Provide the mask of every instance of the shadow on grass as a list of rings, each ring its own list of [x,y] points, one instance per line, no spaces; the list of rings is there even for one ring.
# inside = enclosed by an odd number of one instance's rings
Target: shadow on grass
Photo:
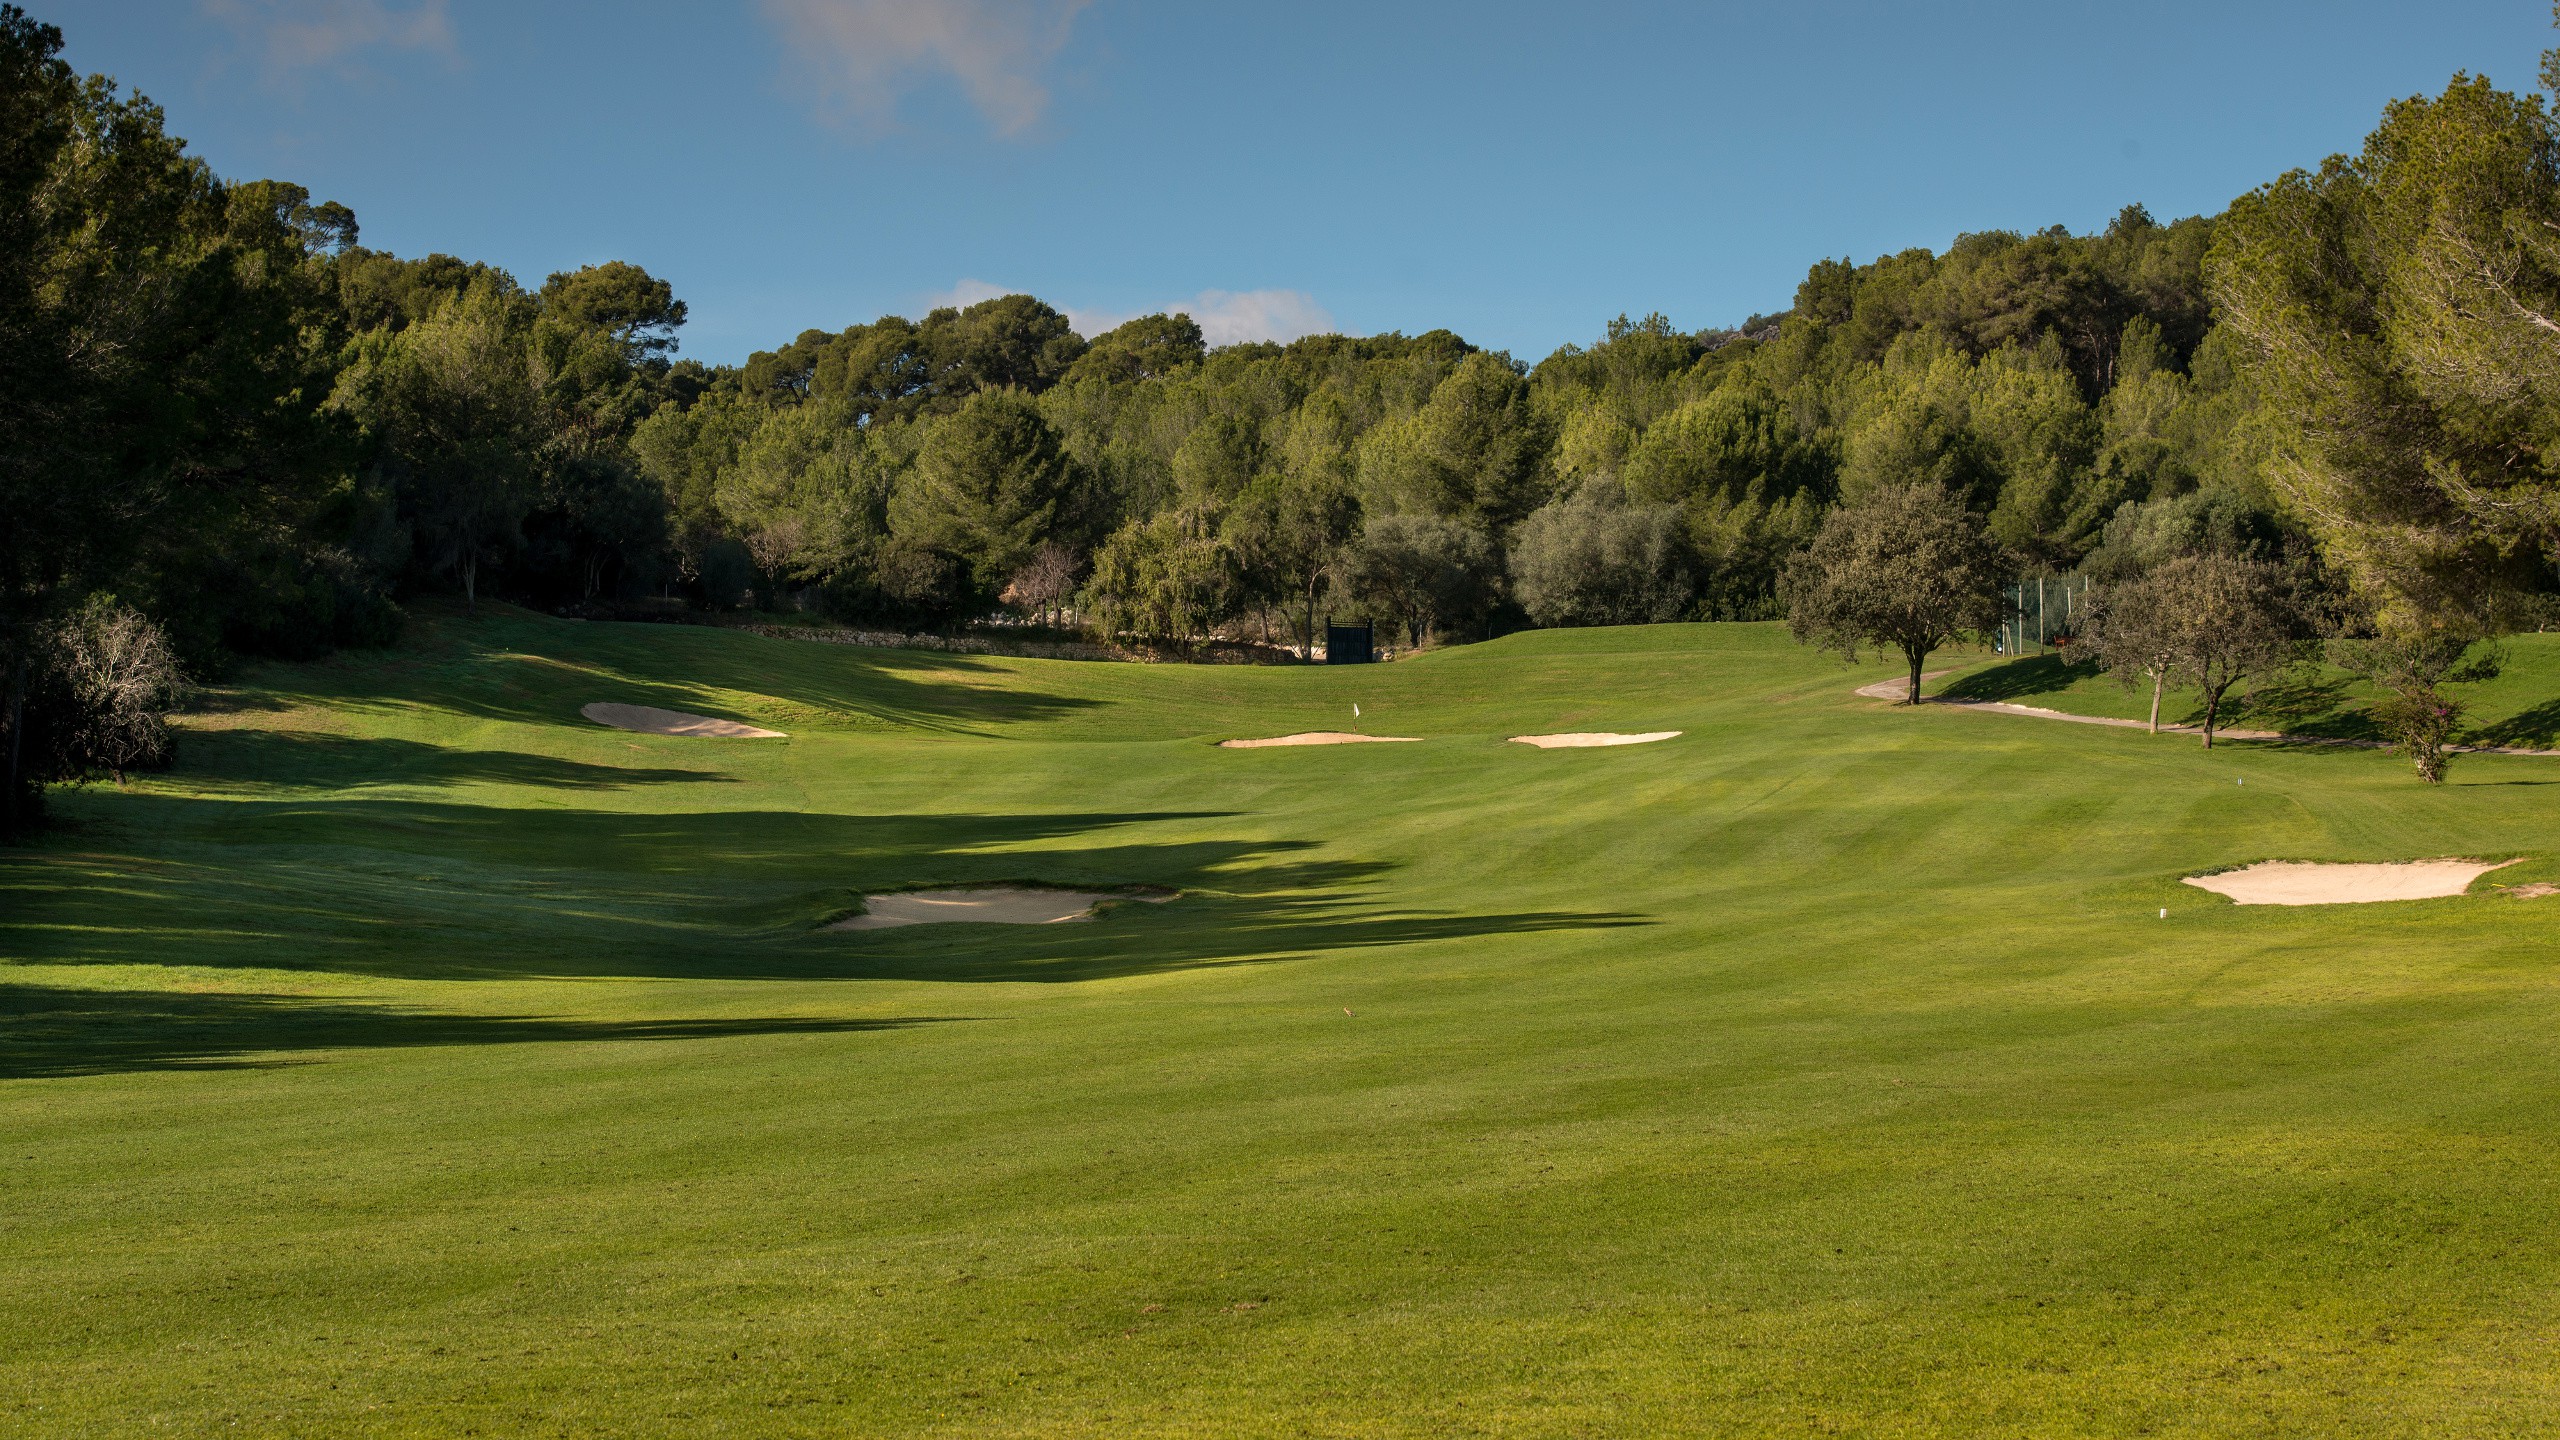
[[[1942,698],[1960,701],[1997,702],[2017,702],[2062,691],[2093,673],[2088,667],[2066,664],[2060,656],[2051,654],[2018,658],[1955,678],[1940,693]]]
[[[1636,927],[1653,923],[1647,917],[1623,912],[1528,911],[1465,913],[1399,908],[1378,903],[1378,887],[1356,883],[1385,877],[1388,866],[1335,864],[1268,867],[1244,877],[1247,883],[1283,893],[1190,893],[1163,905],[1124,904],[1093,923],[1032,926],[912,926],[883,931],[826,934],[832,971],[852,978],[955,982],[1074,982],[1264,963],[1323,954],[1446,940]]]
[[[720,771],[604,765],[517,751],[461,749],[386,737],[365,738],[301,731],[227,730],[182,733],[179,744],[188,779],[218,786],[262,784],[295,787],[429,786],[462,783],[490,783],[564,789],[612,789],[653,784],[732,783],[734,778]]]
[[[2372,739],[2377,733],[2362,708],[2350,708],[2345,680],[2333,677],[2291,676],[2255,686],[2230,707],[2234,719],[2229,723],[2314,738]],[[2188,723],[2201,723],[2199,706]]]
[[[592,1021],[513,1016],[468,1016],[304,999],[286,995],[111,991],[0,983],[0,1080],[62,1077],[153,1070],[261,1067],[286,1063],[279,1052],[503,1044],[708,1039],[740,1036],[868,1032],[947,1022],[950,1017],[871,1019],[769,1018],[724,1020]]]
[[[2273,730],[2302,738],[2372,740],[2380,736],[2365,710],[2351,702],[2344,678],[2295,674],[2227,695],[2218,724],[2223,727]],[[2017,659],[1953,679],[1941,693],[1943,698],[1957,701],[2033,703],[2073,713],[2093,713],[2089,707],[2057,703],[2055,697],[2100,673],[2086,664],[2066,664],[2056,655],[2039,655]],[[2164,699],[2160,718],[2164,724],[2197,726],[2205,719],[2201,699],[2192,691],[2172,690]],[[2127,690],[2141,705],[2148,706],[2147,681]],[[2543,723],[2560,726],[2560,705],[2554,705]],[[2144,718],[2138,710],[2128,718]]]
[[[1227,812],[1111,812],[1034,815],[842,815],[779,811],[635,814],[335,797],[303,802],[140,795],[119,798],[124,824],[0,860],[0,954],[26,962],[325,971],[434,981],[566,977],[1076,981],[1139,976],[1420,942],[1645,925],[1646,917],[1616,912],[1547,911],[1447,912],[1393,904],[1393,867],[1367,860],[1312,858],[1313,842],[1196,834]],[[895,888],[1013,881],[1103,887],[1153,885],[1185,892],[1167,906],[1126,905],[1089,924],[921,926],[882,932],[825,932],[823,923],[852,909],[862,893]],[[135,828],[152,836],[147,854],[127,851],[117,837]],[[1177,823],[1192,833],[1148,834]]]
[[[877,650],[748,635],[711,627],[637,623],[570,624],[527,615],[494,613],[474,621],[452,614],[429,616],[400,648],[321,664],[272,667],[211,703],[238,709],[271,707],[279,700],[376,714],[423,708],[494,720],[588,726],[577,712],[597,700],[644,704],[754,722],[725,701],[725,694],[759,695],[852,720],[962,733],[984,726],[1059,717],[1108,703],[1035,689],[1010,668],[981,657],[937,652]]]
[[[2542,703],[2504,720],[2479,727],[2466,739],[2471,743],[2539,749],[2560,747],[2560,699]]]

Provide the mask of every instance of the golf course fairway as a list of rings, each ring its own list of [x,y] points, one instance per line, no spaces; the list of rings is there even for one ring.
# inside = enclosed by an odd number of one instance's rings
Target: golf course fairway
[[[1843,665],[1762,624],[1536,632],[1372,667],[1081,664],[852,648],[692,627],[572,623],[496,608],[424,613],[399,648],[254,669],[202,697],[170,772],[53,796],[59,827],[0,858],[0,1434],[441,1436],[2530,1435],[2560,1430],[2560,903],[2505,890],[2560,879],[2560,758],[2463,756],[2439,789],[2371,748],[2227,744],[1858,698],[1898,664]],[[2382,861],[2520,858],[2458,897],[2371,905],[2242,908],[2181,878],[2263,860]],[[1015,884],[1174,896],[1073,923],[826,929],[886,891]],[[580,717],[596,703],[660,708],[782,732],[747,741],[615,730]],[[2560,645],[2522,636],[2494,707],[2528,716],[2560,697]],[[1415,742],[1222,750],[1218,740],[1353,729]],[[1538,750],[1508,736],[1680,731],[1657,744]]]

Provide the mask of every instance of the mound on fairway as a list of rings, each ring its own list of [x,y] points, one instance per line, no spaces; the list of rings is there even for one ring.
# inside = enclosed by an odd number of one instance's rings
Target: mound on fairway
[[[1599,732],[1574,732],[1540,735],[1510,736],[1509,743],[1530,745],[1541,749],[1605,747],[1653,743],[1677,737],[1683,732],[1675,730],[1633,733]]]
[[[1050,924],[1094,919],[1097,905],[1116,897],[1107,893],[1012,886],[995,886],[900,892],[865,897],[866,911],[825,928],[841,931],[872,930],[938,923]],[[1170,899],[1171,895],[1140,895],[1133,897],[1157,904]]]
[[[1420,737],[1379,736],[1346,732],[1319,731],[1298,733],[1279,737],[1248,739],[1232,739],[1219,742],[1219,748],[1258,748],[1367,743],[1415,743]]]
[[[2184,884],[2226,895],[2239,905],[2314,905],[2381,902],[2462,895],[2478,876],[2517,862],[2481,862],[2459,858],[2393,863],[2335,864],[2304,862],[2265,862],[2236,870],[2185,878]]]
[[[580,712],[587,719],[606,726],[643,733],[701,738],[787,738],[784,733],[738,722],[651,707],[608,702],[597,702],[584,705]]]

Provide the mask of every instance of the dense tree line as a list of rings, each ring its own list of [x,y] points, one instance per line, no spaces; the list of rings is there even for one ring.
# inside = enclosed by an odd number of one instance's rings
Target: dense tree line
[[[2096,398],[2094,431],[2033,382],[1983,406],[2020,354],[2013,322],[1977,323],[1931,290],[1949,270],[1897,290],[1886,309],[1937,318],[1882,343],[1887,371],[1915,333],[1934,337],[1933,367],[1972,348],[1978,449],[1937,438],[1944,381],[1923,380],[1915,409],[1851,442],[1840,470],[1840,506],[1790,573],[1797,632],[1843,646],[1900,644],[1910,659],[1916,701],[1920,659],[1987,603],[1996,580],[1938,557],[1956,504],[2016,561],[2079,564],[2097,584],[2084,637],[2096,658],[2154,696],[2174,682],[2199,690],[2207,746],[2232,689],[2320,657],[2366,678],[2382,692],[2369,714],[2429,783],[2442,781],[2465,704],[2454,687],[2497,674],[2501,630],[2551,617],[2560,557],[2560,128],[2544,101],[2459,75],[2441,95],[2395,101],[2360,153],[2289,174],[2237,201],[2204,235],[2168,240],[2167,263],[2114,264],[2144,298],[2142,314],[2119,313],[2112,369],[2083,315],[2107,315],[2106,289],[2048,270],[2064,307],[2042,318],[2038,348]],[[1859,292],[1829,303],[1832,341],[1857,343]],[[1994,455],[2010,464],[1996,491],[1967,468]],[[2560,49],[2545,55],[2545,82],[2560,89]],[[2098,243],[2143,233],[2128,217]],[[1860,446],[1883,445],[1888,462],[1869,467]]]
[[[1774,615],[1780,571],[1839,497],[1916,475],[1963,495],[2022,563],[2063,568],[2087,557],[2123,508],[2212,490],[2204,508],[2269,514],[2232,356],[2214,343],[2202,274],[2211,221],[2161,225],[2133,207],[2100,236],[1972,234],[1948,251],[1815,266],[1790,311],[1731,330],[1684,334],[1659,316],[1613,322],[1601,338],[1525,366],[1445,332],[1207,348],[1186,316],[1151,316],[1086,342],[1057,311],[1027,295],[803,336],[674,397],[637,429],[632,445],[671,502],[677,568],[699,602],[820,605],[846,615],[933,622],[991,611],[1034,563],[1072,568],[1086,618],[1105,629],[1187,639],[1237,627],[1304,640],[1324,606],[1369,612],[1415,642],[1484,627]]]
[[[214,673],[236,654],[307,654],[395,634],[399,595],[448,583],[473,596],[482,573],[500,565],[512,593],[550,601],[654,582],[667,507],[629,445],[634,427],[685,385],[665,356],[684,311],[664,283],[618,263],[557,276],[530,293],[501,271],[444,257],[408,261],[362,248],[354,215],[281,181],[224,182],[169,133],[156,106],[62,64],[58,30],[0,5],[0,393],[0,829],[15,828],[42,782],[151,762],[165,747],[150,737],[181,670]]]
[[[500,596],[553,608],[790,608],[909,626],[1016,616],[1186,646],[1221,634],[1306,645],[1327,610],[1371,616],[1411,646],[1505,627],[1794,615],[1809,639],[1926,648],[1978,621],[1978,594],[1948,622],[1860,610],[1890,565],[1893,534],[1926,535],[1977,590],[2000,575],[2078,569],[2118,587],[2122,634],[2147,576],[2207,573],[2202,556],[2258,567],[2225,591],[2286,595],[2297,629],[2456,657],[2552,591],[2554,421],[2560,402],[2560,146],[2544,103],[2471,81],[2393,106],[2363,154],[2282,178],[2218,216],[2161,223],[2135,205],[2097,234],[1984,232],[1870,261],[1814,264],[1786,310],[1715,331],[1626,317],[1530,366],[1445,331],[1209,347],[1189,317],[1153,314],[1091,338],[1030,295],[805,334],[732,367],[675,358],[686,309],[663,281],[621,262],[551,276],[533,290],[490,265],[366,249],[355,215],[288,182],[227,182],[183,148],[152,104],[62,64],[58,31],[0,6],[0,668],[11,823],[40,782],[150,761],[148,734],[105,710],[160,703],[176,673],[389,638],[412,595]]]

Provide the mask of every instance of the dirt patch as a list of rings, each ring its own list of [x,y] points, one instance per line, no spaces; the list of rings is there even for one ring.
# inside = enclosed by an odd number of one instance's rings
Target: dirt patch
[[[836,931],[873,930],[936,923],[1044,924],[1078,922],[1095,918],[1096,907],[1108,900],[1133,899],[1160,904],[1175,897],[1170,893],[1099,892],[1017,886],[992,886],[899,892],[865,897],[866,912],[824,927]]]
[[[1908,673],[1894,678],[1859,687],[1854,692],[1862,697],[1898,702],[1908,700],[1910,690]],[[1955,673],[1954,668],[1923,672],[1920,678],[1924,685],[1930,681]]]
[[[2533,882],[2509,887],[2503,887],[2510,896],[2520,899],[2544,898],[2556,894],[2560,894],[2560,885],[2543,882]]]
[[[2329,864],[2306,862],[2267,862],[2211,875],[2188,877],[2182,883],[2226,895],[2239,905],[2307,905],[2378,902],[2459,896],[2481,875],[2519,861],[2487,862],[2464,859],[2438,859],[2395,863]]]
[[[1509,743],[1524,744],[1543,749],[1604,747],[1652,743],[1675,738],[1684,732],[1671,731],[1631,733],[1603,732],[1576,732],[1542,735],[1510,736]]]
[[[580,713],[591,721],[614,728],[650,734],[704,738],[787,738],[784,733],[738,722],[651,707],[598,701],[584,706]]]
[[[1346,732],[1319,731],[1299,733],[1280,737],[1249,739],[1232,739],[1218,742],[1220,748],[1256,748],[1367,743],[1417,743],[1420,737],[1379,736]]]

